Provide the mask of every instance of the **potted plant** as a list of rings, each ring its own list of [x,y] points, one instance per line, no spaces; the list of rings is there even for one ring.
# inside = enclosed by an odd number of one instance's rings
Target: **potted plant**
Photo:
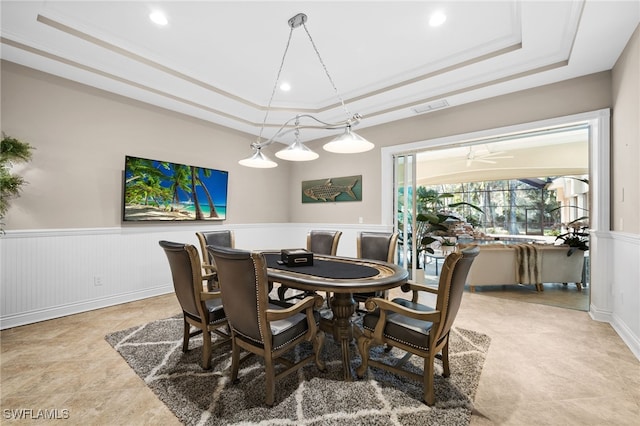
[[[434,250],[430,245],[436,241],[440,241],[439,237],[450,237],[450,225],[464,220],[454,214],[449,210],[464,206],[467,206],[484,214],[483,210],[472,204],[465,202],[461,202],[451,203],[445,206],[444,200],[455,197],[450,193],[439,193],[432,189],[428,190],[421,186],[418,190],[418,201],[422,207],[420,212],[416,218],[417,226],[416,230],[419,244],[418,250],[427,252],[433,254]],[[455,239],[452,245],[447,238],[441,239],[448,242],[441,245],[451,245],[455,246]]]
[[[3,219],[10,206],[10,200],[18,196],[22,190],[22,186],[26,183],[23,177],[10,172],[11,167],[16,163],[31,161],[33,147],[29,144],[8,136],[3,133],[2,137],[0,155],[0,219]],[[1,227],[4,223],[0,222],[0,231],[4,231]]]
[[[575,252],[579,250],[581,251],[585,251],[589,250],[588,242],[589,240],[588,225],[589,224],[583,221],[587,219],[586,217],[582,217],[566,224],[567,232],[556,237],[556,241],[561,240],[563,245],[570,247],[567,253],[567,256],[571,256]]]
[[[588,216],[582,216],[566,224],[562,224],[562,227],[566,228],[567,232],[561,234],[556,237],[556,241],[561,240],[563,245],[569,246],[569,250],[566,256],[570,256],[577,251],[588,251],[589,234],[588,231],[589,226],[588,221]],[[579,211],[588,213],[588,209],[578,206],[570,205],[568,206],[560,206],[549,210],[549,213],[562,209],[567,208],[575,209]],[[589,180],[586,178],[581,178],[570,176],[566,176],[565,179],[573,179],[589,185]]]

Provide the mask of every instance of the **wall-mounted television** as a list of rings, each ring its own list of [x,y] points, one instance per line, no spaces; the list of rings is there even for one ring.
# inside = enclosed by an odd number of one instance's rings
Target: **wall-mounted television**
[[[228,181],[228,172],[226,171],[130,156],[125,156],[123,211],[123,221],[192,221],[196,220],[217,221],[226,219]]]

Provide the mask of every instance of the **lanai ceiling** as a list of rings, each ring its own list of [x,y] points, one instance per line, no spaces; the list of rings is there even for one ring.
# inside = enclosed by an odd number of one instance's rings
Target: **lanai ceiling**
[[[481,140],[469,141],[450,148],[423,151],[417,155],[417,184],[423,186],[453,183],[530,178],[542,178],[564,176],[583,176],[589,174],[589,128],[583,125],[574,125],[542,130],[519,135],[509,135]]]
[[[298,1],[292,2],[188,1],[2,1],[2,59],[255,135],[259,133],[290,30],[286,21],[300,11],[308,15],[307,27],[349,111],[364,116],[359,129],[520,90],[611,69],[640,20],[640,4],[636,1],[416,1],[356,2]],[[280,81],[291,84],[290,92],[276,90],[265,136],[299,111],[312,112],[325,121],[341,120],[346,117],[302,27],[294,30]],[[153,10],[165,11],[169,24],[161,28],[147,18]],[[443,25],[431,28],[428,23],[431,13],[443,11],[447,18]],[[309,130],[300,135],[303,141],[329,134]]]

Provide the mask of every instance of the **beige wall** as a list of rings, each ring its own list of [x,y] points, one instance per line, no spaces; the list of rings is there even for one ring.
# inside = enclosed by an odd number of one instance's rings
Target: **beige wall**
[[[32,144],[35,148],[32,162],[19,170],[28,182],[20,198],[14,200],[4,221],[6,230],[113,227],[121,226],[122,173],[125,154],[229,171],[228,223],[287,222],[289,217],[287,206],[288,194],[280,190],[288,180],[288,164],[268,171],[244,168],[236,162],[250,154],[249,145],[254,137],[219,126],[157,108],[3,61],[1,79],[2,132]]]
[[[253,138],[241,133],[77,84],[2,61],[2,131],[36,145],[34,160],[22,172],[29,183],[21,197],[15,201],[5,220],[5,229],[46,229],[120,226],[123,157],[127,154],[230,170],[228,223],[285,222],[310,223],[377,224],[381,222],[381,191],[391,190],[391,183],[381,184],[381,147],[425,140],[568,115],[612,107],[612,72],[604,72],[418,116],[393,123],[355,130],[376,144],[376,149],[365,154],[341,155],[323,152],[320,140],[309,145],[322,154],[318,161],[303,163],[279,162],[279,168],[267,170],[250,169],[239,166],[237,160],[249,154],[248,145]],[[638,31],[616,67],[613,88],[615,92],[614,125],[614,163],[620,157],[614,167],[614,187],[619,189],[622,176],[636,178],[636,185],[625,189],[624,204],[615,198],[616,215],[624,215],[624,231],[639,233],[637,172],[638,146]],[[320,204],[301,204],[301,181],[351,175],[363,175],[363,201]]]
[[[321,204],[302,204],[299,197],[290,200],[291,220],[295,222],[357,223],[358,217],[363,217],[364,223],[381,223],[380,193],[384,190],[392,190],[391,183],[385,182],[386,189],[381,188],[381,168],[380,147],[402,144],[547,119],[611,107],[611,72],[602,72],[587,76],[447,109],[387,124],[354,130],[376,144],[376,149],[369,153],[354,155],[337,155],[323,152],[320,141],[309,145],[322,154],[320,160],[312,163],[292,166],[290,189],[292,193],[300,193],[300,181],[305,180],[363,174],[363,203],[348,202]]]
[[[640,234],[640,88],[640,25],[635,31],[612,71],[612,89],[613,102],[611,158],[612,158],[611,212],[612,230]]]

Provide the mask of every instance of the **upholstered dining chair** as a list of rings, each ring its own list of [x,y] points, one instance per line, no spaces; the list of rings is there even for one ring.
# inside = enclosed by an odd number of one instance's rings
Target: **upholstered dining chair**
[[[442,359],[443,377],[448,377],[450,373],[448,354],[450,332],[460,306],[467,276],[474,259],[480,250],[475,246],[448,255],[444,262],[437,289],[409,282],[401,287],[404,292],[412,291],[412,299],[395,298],[391,301],[381,298],[371,298],[364,303],[369,312],[363,316],[363,331],[356,342],[363,362],[356,370],[356,374],[362,379],[370,365],[423,382],[423,399],[429,406],[435,403],[434,384],[434,361],[437,356]],[[405,351],[407,355],[393,363],[370,359],[370,346],[386,344],[388,349],[395,347]],[[401,368],[412,355],[424,358],[422,375]],[[437,294],[435,307],[431,307],[419,302],[419,291]]]
[[[338,245],[342,232],[335,230],[312,230],[308,232],[306,240],[306,249],[316,254],[330,255],[335,256],[337,252]],[[299,293],[289,297],[285,297],[285,294],[288,288],[282,284],[278,289],[278,296],[280,300],[287,300],[304,297],[304,293]],[[327,292],[327,305],[329,302],[329,295]]]
[[[237,382],[241,350],[264,357],[266,384],[266,404],[272,407],[275,397],[275,381],[286,375],[294,372],[313,360],[319,370],[325,370],[325,365],[319,356],[324,343],[324,334],[319,328],[320,316],[314,308],[323,304],[322,297],[315,295],[306,297],[294,305],[278,301],[270,301],[268,297],[268,281],[266,261],[262,253],[212,246],[208,248],[216,263],[222,297],[231,330],[232,342],[232,360],[231,381]],[[313,342],[313,352],[297,362],[281,357],[303,341]],[[285,365],[276,372],[276,363]]]
[[[333,230],[312,230],[307,234],[306,245],[306,249],[314,253],[336,256],[338,245],[342,232]]]
[[[217,231],[195,232],[200,244],[200,251],[202,258],[202,265],[204,272],[203,277],[207,284],[207,288],[210,292],[217,287],[217,275],[215,265],[206,248],[209,245],[221,246],[231,248],[235,248],[235,236],[233,230],[215,230]]]
[[[222,304],[222,298],[219,291],[210,292],[204,290],[202,283],[202,268],[197,249],[192,245],[166,241],[160,241],[159,244],[163,249],[170,265],[175,293],[177,297],[183,312],[184,328],[182,352],[187,352],[190,338],[202,333],[203,335],[202,368],[211,369],[211,357],[212,349],[226,343],[230,342],[230,335],[226,316]],[[212,332],[221,337],[216,340],[216,345],[212,345]],[[196,327],[195,331],[191,332],[191,326]]]
[[[363,259],[370,259],[383,261],[393,263],[398,239],[398,233],[394,232],[361,232],[357,234],[356,244],[357,257]],[[384,297],[384,292],[371,292],[367,293],[356,293],[353,295],[355,302],[364,302],[370,297]]]

